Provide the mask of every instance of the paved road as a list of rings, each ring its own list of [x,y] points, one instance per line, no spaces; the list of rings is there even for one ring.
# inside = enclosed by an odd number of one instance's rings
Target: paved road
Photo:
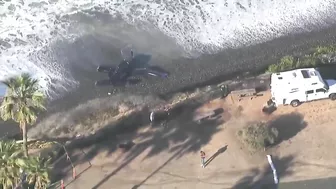
[[[321,179],[309,180],[303,181],[286,183],[280,184],[278,188],[276,189],[335,189],[336,187],[336,177],[331,177],[333,178]]]
[[[308,180],[292,182],[281,183],[278,185],[269,184],[263,185],[256,184],[248,185],[250,184],[235,186],[234,189],[335,189],[336,187],[336,177],[331,177],[333,178],[320,179]]]

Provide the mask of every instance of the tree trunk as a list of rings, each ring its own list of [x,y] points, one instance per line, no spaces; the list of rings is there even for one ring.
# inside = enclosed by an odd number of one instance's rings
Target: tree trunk
[[[24,154],[27,158],[28,157],[28,153],[27,142],[27,128],[25,123],[22,123],[21,125],[23,137],[23,146]]]

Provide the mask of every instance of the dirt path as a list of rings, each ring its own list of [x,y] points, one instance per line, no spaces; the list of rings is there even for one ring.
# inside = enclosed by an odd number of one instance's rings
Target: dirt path
[[[333,149],[336,139],[333,135],[336,131],[334,124],[336,109],[336,102],[325,100],[303,104],[296,108],[288,107],[280,107],[272,115],[266,115],[261,112],[261,108],[270,96],[266,93],[253,99],[248,98],[240,100],[229,96],[226,100],[215,100],[203,105],[192,112],[184,111],[181,115],[182,119],[177,119],[170,122],[164,127],[146,127],[134,134],[118,136],[118,140],[132,139],[135,144],[128,153],[120,150],[112,150],[115,140],[98,143],[93,147],[86,148],[82,151],[92,155],[76,166],[77,174],[88,168],[88,169],[66,188],[98,188],[105,189],[118,188],[122,189],[139,188],[163,188],[167,189],[190,188],[240,188],[244,186],[253,186],[260,178],[265,177],[264,171],[268,166],[265,154],[272,154],[282,182],[336,176],[336,153]],[[252,153],[244,148],[236,136],[237,131],[249,121],[271,121],[283,133],[282,140],[276,147],[269,149],[265,152]],[[188,115],[212,110],[222,108],[223,112],[215,121],[208,124],[197,124],[188,120]],[[199,149],[205,151],[208,158],[215,154],[214,159],[203,169],[200,165]],[[79,155],[86,157],[79,149],[71,155],[77,160]],[[92,154],[92,148],[100,149]]]

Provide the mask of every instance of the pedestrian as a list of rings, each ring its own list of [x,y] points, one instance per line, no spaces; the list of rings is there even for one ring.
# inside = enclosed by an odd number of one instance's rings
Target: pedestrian
[[[224,85],[220,86],[220,88],[222,95],[221,97],[222,99],[228,96],[229,92],[228,87],[227,85]]]
[[[205,168],[205,152],[204,151],[200,151],[201,160],[201,164],[202,168]]]

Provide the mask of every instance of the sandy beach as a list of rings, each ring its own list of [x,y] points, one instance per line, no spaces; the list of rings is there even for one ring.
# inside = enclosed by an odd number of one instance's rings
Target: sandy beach
[[[109,189],[113,188],[124,189],[189,189],[230,189],[334,189],[336,185],[335,140],[332,133],[336,132],[335,121],[336,105],[334,101],[324,100],[303,104],[298,107],[282,106],[271,114],[262,113],[261,108],[270,97],[269,86],[269,74],[265,74],[265,69],[287,55],[300,56],[319,46],[336,45],[335,1],[298,0],[286,1],[279,0],[265,1],[258,0],[214,1],[195,0],[185,1],[146,0],[138,1],[129,0],[93,1],[78,0],[70,1],[22,2],[17,0],[3,2],[0,6],[8,7],[1,11],[0,42],[0,79],[4,79],[13,74],[27,72],[40,79],[41,86],[48,96],[45,112],[39,114],[37,123],[28,128],[28,139],[44,140],[29,145],[30,153],[44,152],[61,155],[53,164],[53,181],[64,180],[67,189]],[[122,59],[120,49],[130,46],[134,50],[138,64],[156,66],[170,73],[167,79],[148,77],[135,85],[95,87],[96,80],[107,79],[107,75],[96,71],[98,65],[117,66]],[[255,120],[271,123],[280,133],[275,145],[259,151],[249,149],[239,137],[238,131]],[[257,88],[259,95],[243,98],[230,95],[226,98],[220,98],[219,84],[225,83],[236,88]],[[21,140],[21,134],[17,123],[0,121],[0,138],[6,136]],[[164,110],[169,113],[164,121],[150,124],[149,116],[151,111]],[[275,186],[272,172],[265,156],[272,155],[280,184]],[[200,166],[200,149],[206,152],[205,169]],[[210,112],[215,114],[199,121],[199,117]],[[63,141],[72,164],[63,152]],[[48,144],[57,148],[47,149]]]
[[[251,72],[261,70],[267,66],[279,60],[282,56],[290,54],[301,54],[319,45],[335,44],[336,40],[336,26],[323,30],[307,33],[291,35],[260,44],[238,49],[231,49],[212,55],[203,55],[197,58],[190,59],[186,58],[179,58],[180,55],[172,56],[179,49],[169,42],[170,38],[160,38],[162,44],[166,42],[168,50],[163,50],[169,54],[162,54],[154,53],[149,63],[157,65],[170,72],[170,76],[167,80],[154,78],[146,80],[138,84],[124,87],[97,87],[93,85],[95,81],[106,76],[96,72],[97,63],[92,59],[85,59],[85,61],[76,57],[72,60],[80,63],[73,65],[72,70],[74,77],[80,82],[78,88],[59,99],[49,103],[47,112],[43,114],[41,120],[45,117],[54,113],[71,109],[81,104],[85,104],[89,100],[107,97],[109,92],[116,94],[121,94],[125,97],[130,94],[134,94],[142,96],[153,95],[166,95],[214,83],[236,77],[247,71]],[[120,60],[119,52],[120,48],[115,44],[96,42],[92,42],[108,50],[107,52],[112,59],[108,61],[116,65]],[[93,49],[89,46],[85,46],[93,43],[85,43],[88,37],[92,41],[97,39],[86,35],[87,38],[83,38],[72,44],[65,47],[71,49],[75,49],[77,54],[86,53],[86,48]],[[1,124],[1,134],[17,132],[17,128],[6,124]],[[151,51],[147,44],[146,48],[137,47],[139,51],[150,55]],[[151,36],[144,36],[148,40]],[[69,50],[69,53],[76,53]],[[123,36],[126,38],[131,36]]]
[[[329,134],[334,131],[333,127],[335,104],[327,100],[303,104],[296,109],[289,107],[281,107],[272,115],[261,114],[260,108],[271,95],[264,91],[262,96],[239,100],[234,97],[223,99],[192,101],[181,107],[178,114],[164,126],[153,127],[148,125],[148,112],[144,112],[132,118],[128,117],[118,126],[121,130],[109,130],[113,117],[106,117],[96,122],[91,122],[90,117],[99,115],[100,111],[107,111],[119,106],[119,112],[131,110],[120,105],[119,101],[127,99],[138,105],[165,103],[161,99],[154,96],[134,94],[127,96],[119,94],[99,98],[80,104],[74,109],[50,115],[30,131],[34,137],[42,137],[46,134],[50,137],[73,137],[81,132],[81,134],[100,132],[105,133],[102,137],[83,143],[79,146],[71,148],[70,155],[75,164],[78,175],[77,179],[72,181],[72,174],[68,161],[60,161],[55,166],[65,180],[68,188],[109,188],[112,183],[119,188],[191,188],[227,188],[240,189],[261,187],[267,189],[274,187],[272,176],[265,158],[266,154],[271,154],[278,169],[278,173],[281,181],[278,187],[282,189],[300,188],[314,189],[317,183],[322,183],[323,188],[329,189],[335,182],[333,178],[336,174],[333,162],[333,155],[328,149],[332,148],[333,140]],[[247,123],[256,120],[272,121],[281,132],[285,132],[278,144],[264,152],[252,153],[244,147],[235,137],[238,130]],[[193,121],[195,115],[205,113],[214,109],[222,109],[220,116],[208,120],[200,124]],[[206,169],[202,170],[197,157],[197,152],[202,149],[206,151],[209,159]],[[129,152],[123,152],[118,146],[119,142],[131,141],[135,144]],[[257,78],[243,81],[254,86],[259,83]],[[269,81],[265,79],[263,84],[269,86]],[[79,119],[84,119],[85,123],[78,124]],[[303,146],[309,146],[309,149],[302,150]]]
[[[195,59],[180,58],[170,55],[177,49],[171,43],[168,38],[160,38],[160,43],[167,43],[167,49],[175,49],[173,50],[165,50],[160,54],[154,52],[149,64],[157,65],[171,73],[168,79],[150,78],[138,84],[124,87],[97,87],[93,85],[95,81],[106,76],[96,72],[96,63],[93,59],[82,61],[76,58],[72,60],[81,63],[74,65],[72,69],[74,76],[80,83],[78,88],[60,99],[53,101],[49,106],[47,114],[49,115],[56,112],[68,110],[88,101],[94,99],[107,97],[109,92],[113,95],[120,94],[125,97],[131,94],[143,96],[151,95],[156,96],[165,96],[185,90],[193,90],[198,87],[221,82],[238,76],[247,71],[251,72],[261,70],[263,70],[266,66],[276,62],[283,56],[290,54],[303,54],[312,48],[321,45],[335,44],[336,40],[336,26],[330,28],[310,33],[298,34],[280,38],[264,43],[239,49],[230,49],[214,55],[203,55]],[[110,50],[106,53],[112,54],[110,62],[116,65],[120,60],[119,51],[121,50],[114,45],[98,43],[95,45],[99,44]],[[77,50],[76,54],[82,54],[86,52],[85,48],[93,49],[85,46],[93,43],[85,43],[86,38],[70,46],[67,46]],[[144,44],[144,48],[138,47],[138,52],[142,52],[146,54],[151,54],[150,48]],[[148,41],[150,36],[144,36]],[[94,38],[89,40],[96,40]]]
[[[315,189],[318,182],[320,188],[331,189],[336,175],[334,155],[331,151],[335,140],[330,134],[335,131],[333,114],[336,110],[336,103],[327,100],[305,103],[297,108],[286,106],[281,106],[271,115],[262,114],[261,107],[270,96],[270,92],[263,92],[261,97],[240,99],[231,95],[224,99],[217,99],[206,102],[199,102],[189,103],[182,107],[179,114],[168,121],[165,125],[149,126],[146,115],[136,117],[138,125],[133,122],[125,122],[117,127],[122,130],[105,129],[103,137],[90,144],[84,143],[77,147],[70,150],[70,156],[74,163],[78,177],[73,181],[71,168],[68,161],[59,161],[55,166],[64,178],[67,188],[110,188],[112,184],[119,188],[149,188],[186,188],[243,189],[252,188],[272,189],[277,187],[283,189],[300,188]],[[245,147],[237,137],[237,131],[251,121],[268,121],[279,130],[280,139],[276,145],[263,151],[252,151]],[[272,174],[265,155],[271,155],[276,168],[280,184],[275,187]],[[222,109],[218,115],[199,123],[192,119],[196,116],[214,110]],[[199,150],[204,150],[206,154],[206,168],[200,166]],[[133,141],[129,150],[123,150],[117,145],[127,141]]]

